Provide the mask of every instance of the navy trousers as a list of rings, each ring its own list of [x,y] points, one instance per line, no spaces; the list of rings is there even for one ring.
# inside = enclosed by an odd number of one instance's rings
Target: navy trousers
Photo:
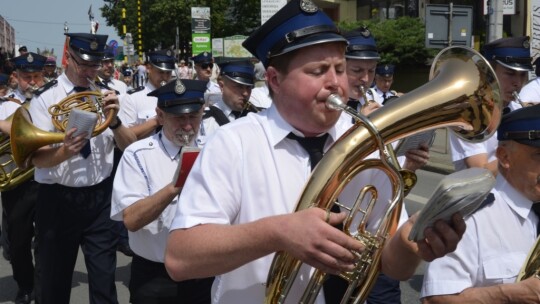
[[[55,184],[51,185],[41,184],[36,212],[36,224],[38,231],[39,258],[42,266],[41,277],[41,304],[69,304],[73,273],[78,254],[79,246],[83,252],[88,273],[89,293],[89,303],[94,304],[118,303],[115,282],[117,235],[114,222],[110,218],[110,208],[112,185],[112,178],[110,177],[100,184],[88,187],[73,188]]]

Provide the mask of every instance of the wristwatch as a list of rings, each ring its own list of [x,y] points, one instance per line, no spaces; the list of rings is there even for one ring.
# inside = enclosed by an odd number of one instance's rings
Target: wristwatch
[[[121,119],[119,119],[121,118],[117,116],[116,119],[117,120],[116,124],[112,125],[109,125],[109,128],[112,130],[114,130],[118,128],[122,123]]]

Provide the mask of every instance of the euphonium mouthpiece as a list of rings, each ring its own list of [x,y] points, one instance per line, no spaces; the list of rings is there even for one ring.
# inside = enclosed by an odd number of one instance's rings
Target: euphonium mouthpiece
[[[344,110],[347,106],[343,101],[339,95],[335,94],[330,94],[327,99],[326,101],[326,105],[329,109],[336,110]]]

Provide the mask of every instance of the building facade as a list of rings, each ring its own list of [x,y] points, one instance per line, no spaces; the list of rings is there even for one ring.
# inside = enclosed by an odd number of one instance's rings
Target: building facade
[[[13,27],[2,16],[0,16],[0,47],[2,47],[4,51],[6,51],[10,53],[14,51],[15,47],[15,31]]]

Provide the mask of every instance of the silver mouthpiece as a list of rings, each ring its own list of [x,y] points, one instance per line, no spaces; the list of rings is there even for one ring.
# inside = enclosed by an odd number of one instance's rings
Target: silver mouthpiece
[[[326,101],[326,106],[330,109],[338,111],[344,110],[346,108],[346,104],[344,103],[339,95],[335,94],[330,94],[332,95],[329,95]]]
[[[167,84],[167,82],[165,81],[161,81],[160,84],[161,87]]]

